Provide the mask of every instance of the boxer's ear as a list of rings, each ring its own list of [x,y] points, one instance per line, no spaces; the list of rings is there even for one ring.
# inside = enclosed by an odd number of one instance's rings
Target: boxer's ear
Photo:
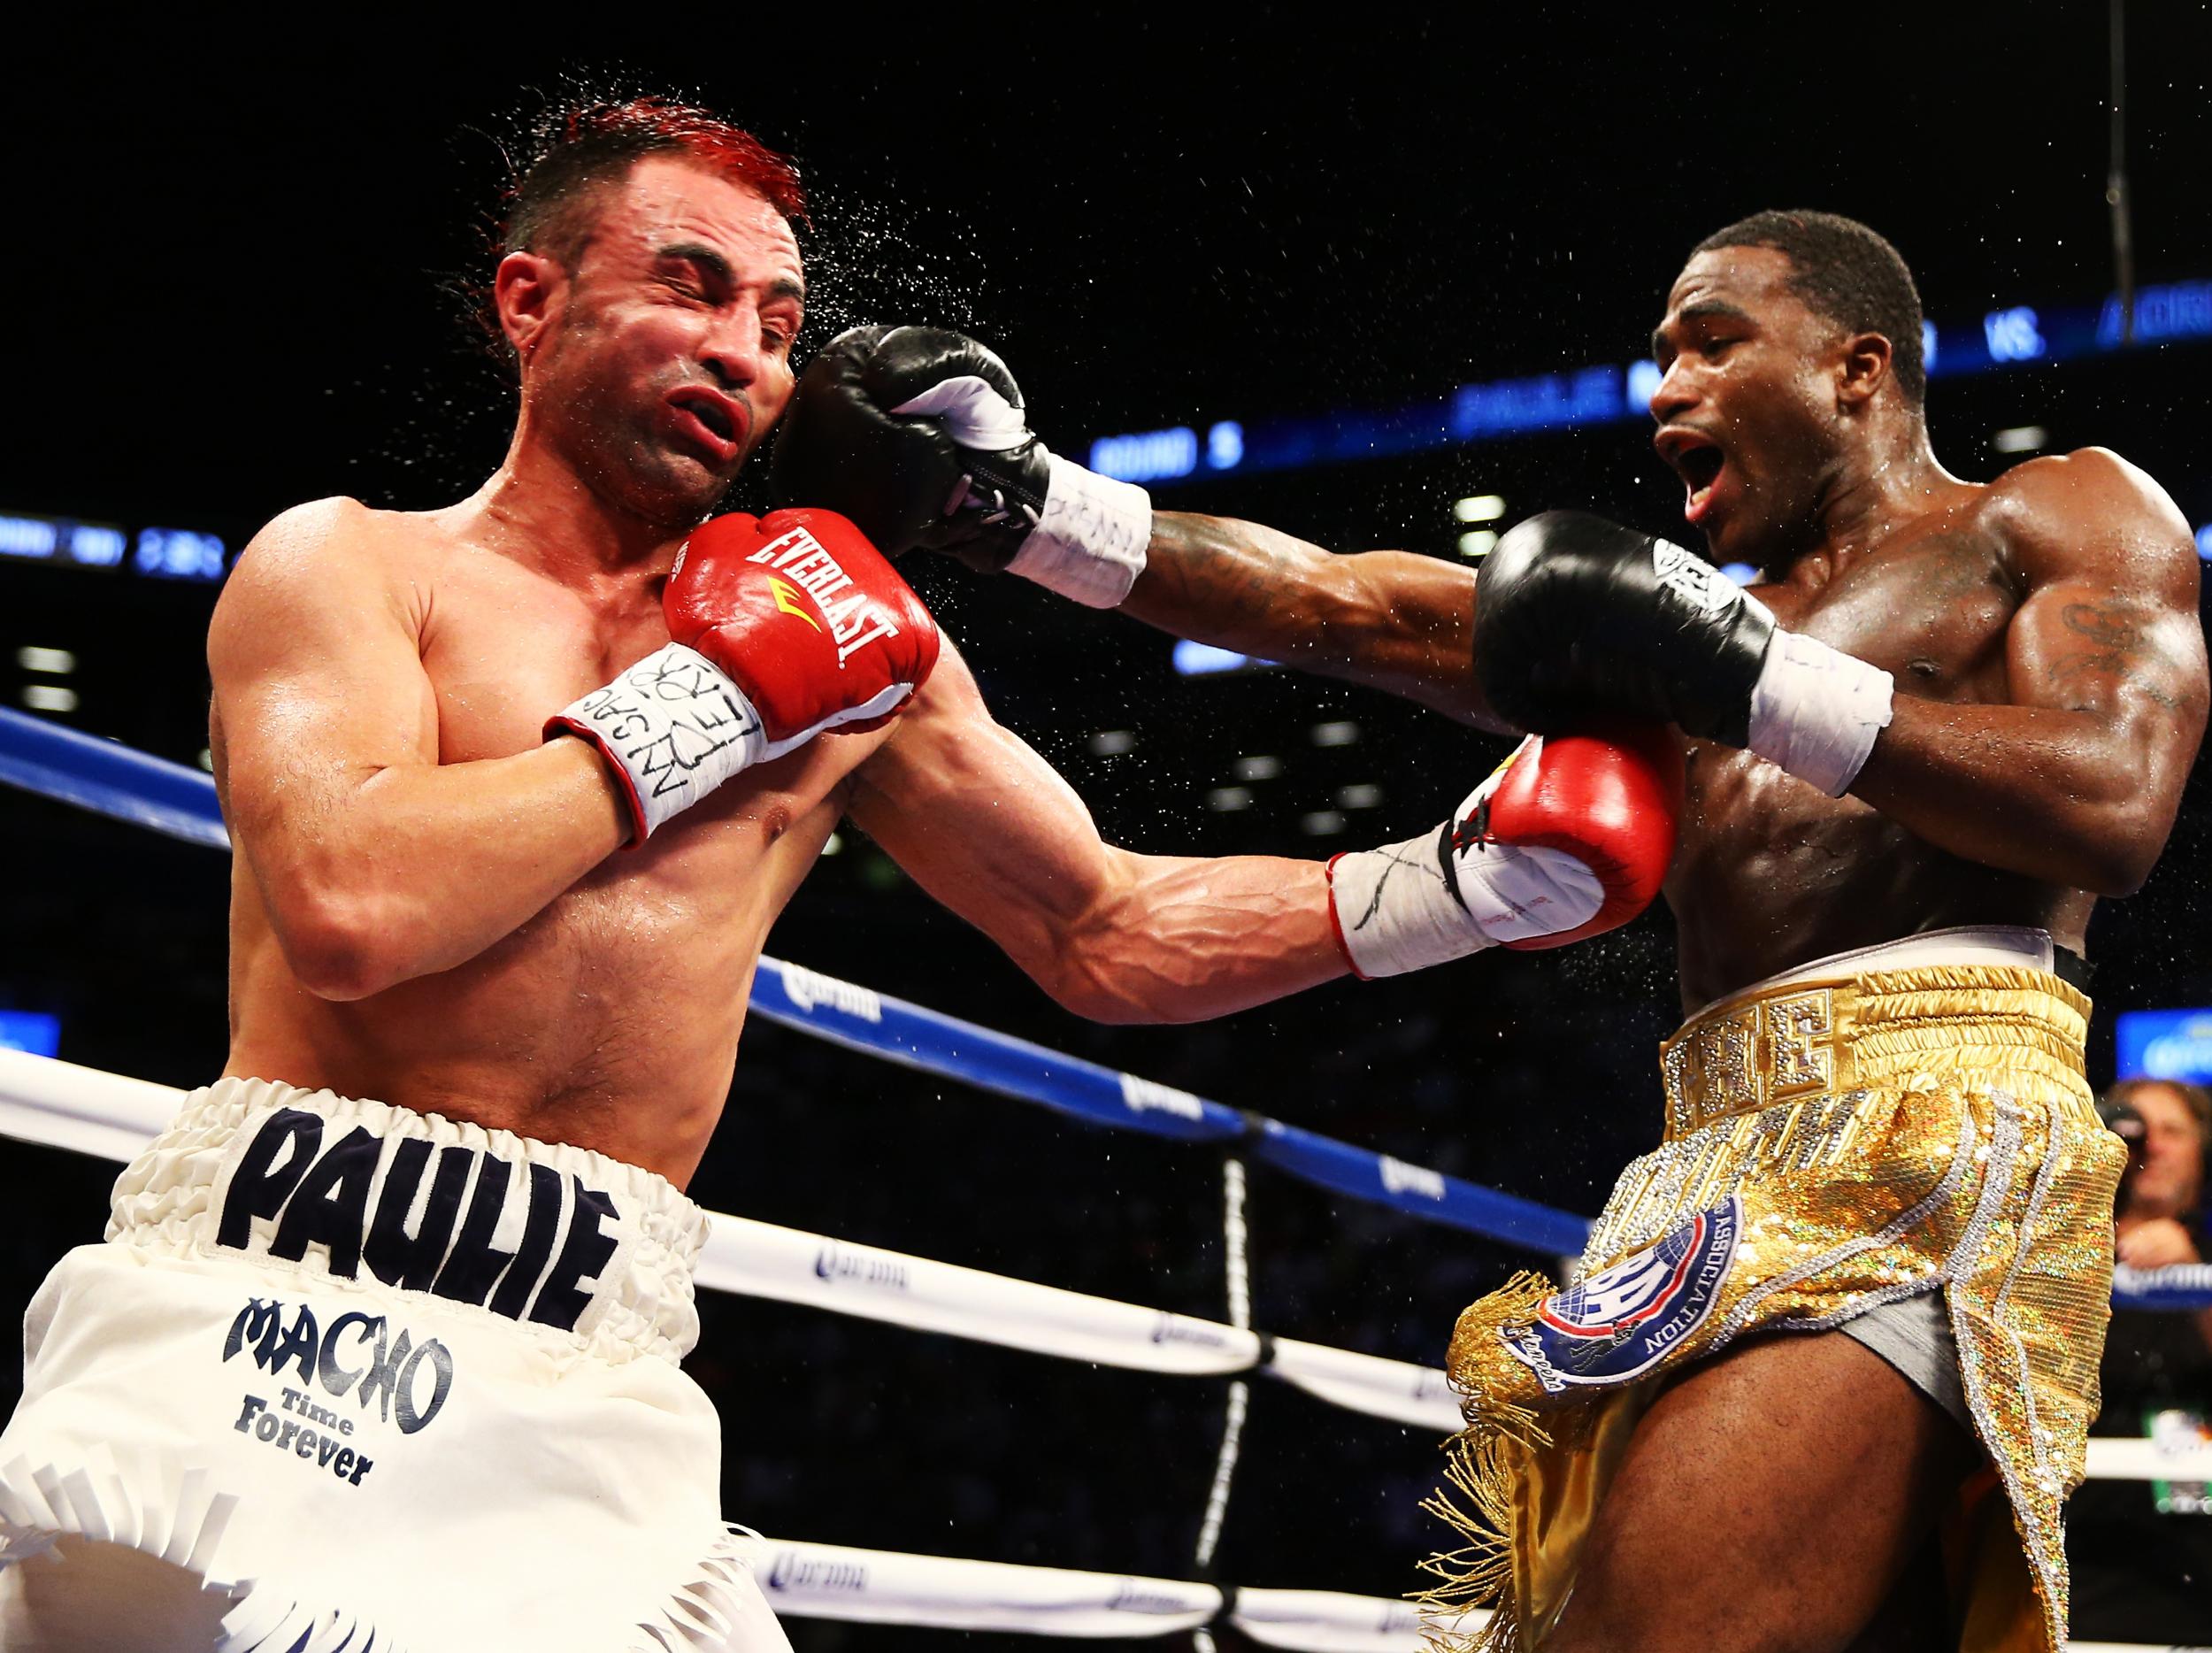
[[[566,273],[557,261],[539,254],[519,250],[503,257],[494,278],[494,298],[502,331],[525,364],[557,319],[559,304],[566,286]]]
[[[1892,376],[1892,342],[1885,334],[1869,331],[1853,335],[1842,342],[1837,373],[1837,398],[1839,411],[1850,412],[1870,404],[1880,388]]]

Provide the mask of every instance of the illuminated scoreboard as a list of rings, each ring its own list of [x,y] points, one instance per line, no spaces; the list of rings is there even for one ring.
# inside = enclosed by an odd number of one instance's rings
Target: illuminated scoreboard
[[[11,561],[111,573],[126,572],[161,579],[212,583],[221,581],[228,565],[228,550],[223,538],[208,532],[147,526],[134,531],[112,523],[10,513],[0,515],[0,565]]]
[[[139,531],[131,561],[134,571],[163,578],[219,582],[226,570],[226,547],[222,539],[211,534],[162,527],[149,527]]]

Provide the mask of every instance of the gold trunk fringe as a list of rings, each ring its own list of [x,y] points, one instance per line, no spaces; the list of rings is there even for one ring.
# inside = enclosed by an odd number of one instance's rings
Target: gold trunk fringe
[[[1445,1481],[1420,1506],[1467,1541],[1457,1548],[1430,1556],[1420,1565],[1441,1581],[1413,1595],[1426,1622],[1424,1642],[1437,1653],[1509,1653],[1518,1646],[1519,1612],[1513,1588],[1515,1499],[1517,1474],[1511,1455],[1517,1449],[1549,1445],[1552,1438],[1529,1406],[1505,1400],[1484,1377],[1480,1363],[1463,1358],[1463,1350],[1498,1348],[1502,1331],[1527,1326],[1555,1288],[1547,1276],[1525,1270],[1463,1311],[1454,1331],[1448,1369],[1469,1425],[1446,1443]],[[1473,1631],[1440,1628],[1485,1607],[1491,1612],[1486,1624]],[[1573,1426],[1581,1420],[1571,1412],[1561,1420]]]

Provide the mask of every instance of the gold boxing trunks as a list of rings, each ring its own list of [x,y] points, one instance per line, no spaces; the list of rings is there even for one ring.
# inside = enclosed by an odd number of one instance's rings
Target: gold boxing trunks
[[[2082,1065],[2088,1000],[2054,974],[1994,964],[1932,965],[1855,974],[1844,971],[1747,990],[1701,1011],[1661,1048],[1667,1116],[1663,1145],[1627,1166],[1586,1244],[1578,1285],[1563,1293],[1527,1274],[1463,1311],[1448,1359],[1470,1426],[1453,1443],[1450,1493],[1431,1501],[1471,1542],[1428,1565],[1446,1580],[1428,1598],[1441,1617],[1487,1603],[1496,1610],[1475,1646],[1532,1649],[1564,1606],[1585,1535],[1628,1437],[1661,1378],[1749,1333],[1825,1329],[1879,1305],[1936,1289],[1945,1294],[1968,1405],[2008,1499],[1962,1497],[1943,1526],[1962,1653],[2056,1653],[2063,1647],[2068,1588],[2059,1510],[2081,1475],[2109,1304],[2114,1197],[2125,1151],[2096,1118]]]

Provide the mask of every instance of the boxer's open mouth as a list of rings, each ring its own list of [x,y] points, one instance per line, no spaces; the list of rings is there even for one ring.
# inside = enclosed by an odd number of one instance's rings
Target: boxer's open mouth
[[[687,416],[720,448],[734,451],[746,419],[741,406],[710,390],[699,388],[687,388],[671,393],[666,401],[680,416]]]
[[[1687,490],[1685,517],[1694,524],[1706,513],[1727,461],[1725,452],[1717,442],[1698,432],[1681,427],[1672,427],[1659,432],[1654,444],[1663,459],[1682,477]]]

